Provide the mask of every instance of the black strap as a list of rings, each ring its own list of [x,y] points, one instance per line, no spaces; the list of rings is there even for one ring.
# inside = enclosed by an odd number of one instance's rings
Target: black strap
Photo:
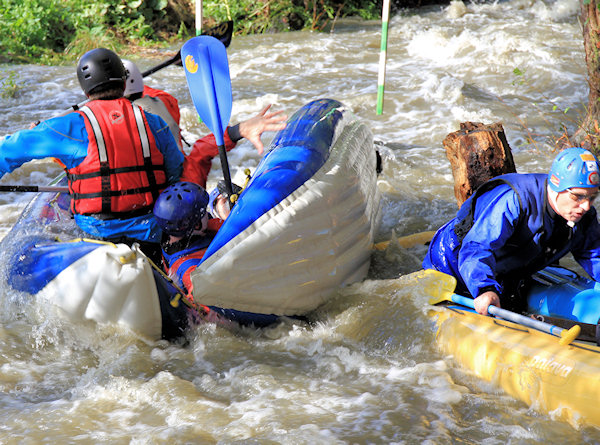
[[[489,180],[489,181],[483,184],[478,188],[470,199],[470,204],[466,211],[464,211],[462,206],[458,213],[460,219],[454,224],[454,231],[458,239],[459,243],[462,243],[463,239],[473,226],[474,222],[476,203],[480,196],[496,187],[497,185],[506,184],[510,186],[517,196],[519,202],[519,206],[521,210],[519,218],[521,218],[523,206],[521,197],[517,191],[510,182],[500,178]]]
[[[141,207],[134,210],[123,212],[97,213],[83,213],[83,215],[92,216],[97,219],[104,220],[109,220],[126,219],[133,218],[150,214],[153,210],[153,206],[144,206],[146,207]]]
[[[85,199],[100,198],[106,196],[110,198],[137,194],[141,194],[145,193],[152,192],[153,188],[152,186],[144,186],[140,187],[122,190],[111,190],[107,192],[101,191],[103,192],[77,193],[73,193],[72,196],[75,199]],[[109,212],[102,212],[105,213],[111,213]]]
[[[141,172],[147,170],[147,166],[129,166],[127,167],[113,168],[109,168],[109,173],[113,175],[122,173]],[[100,176],[103,174],[99,171],[82,174],[76,174],[72,173],[68,175],[70,180],[82,180],[95,178]],[[153,165],[152,169],[156,171],[162,171],[163,167],[159,165]]]

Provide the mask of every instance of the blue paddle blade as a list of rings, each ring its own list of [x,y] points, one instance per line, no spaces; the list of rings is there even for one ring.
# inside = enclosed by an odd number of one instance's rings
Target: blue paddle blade
[[[224,146],[224,132],[229,122],[231,116],[232,100],[231,83],[226,49],[222,42],[212,36],[198,36],[192,38],[185,43],[181,50],[182,60],[191,97],[199,116],[215,136],[218,146]]]

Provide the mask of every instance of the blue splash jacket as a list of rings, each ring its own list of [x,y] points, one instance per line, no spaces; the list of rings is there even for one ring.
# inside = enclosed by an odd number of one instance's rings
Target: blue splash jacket
[[[600,226],[595,208],[591,208],[571,230],[565,220],[554,212],[548,202],[546,183],[547,174],[514,174],[501,175],[486,183],[463,204],[455,217],[439,229],[434,236],[422,267],[439,270],[457,278],[458,284],[469,291],[475,297],[486,291],[493,290],[502,296],[505,277],[512,281],[527,277],[571,252],[576,260],[593,279],[600,280]]]
[[[87,157],[89,140],[83,116],[79,113],[73,112],[66,115],[50,119],[41,123],[33,129],[20,131],[0,141],[0,176],[12,171],[30,160],[52,157],[57,158],[68,168],[72,168],[80,164]],[[106,239],[128,237],[143,241],[160,242],[161,231],[153,217],[149,214],[130,218],[108,219],[99,219],[94,216],[75,215],[76,222],[83,231],[94,236]],[[165,121],[157,115],[145,113],[148,124],[156,141],[157,147],[163,155],[168,183],[172,183],[178,180],[182,173],[184,156],[180,151]]]

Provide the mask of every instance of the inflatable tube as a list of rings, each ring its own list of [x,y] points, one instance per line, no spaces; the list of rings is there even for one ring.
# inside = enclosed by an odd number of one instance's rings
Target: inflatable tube
[[[600,318],[600,283],[580,276],[574,272],[561,267],[548,267],[534,275],[534,283],[527,296],[528,308],[530,312],[547,316],[568,319],[589,324],[597,324]]]
[[[368,271],[375,229],[379,221],[379,192],[377,187],[376,156],[370,130],[339,102],[325,99],[309,103],[292,116],[286,129],[278,133],[270,149],[257,168],[247,188],[242,192],[232,212],[209,247],[202,263],[192,274],[194,300],[206,305],[260,314],[303,315],[313,310],[327,300],[338,287],[363,279]]]

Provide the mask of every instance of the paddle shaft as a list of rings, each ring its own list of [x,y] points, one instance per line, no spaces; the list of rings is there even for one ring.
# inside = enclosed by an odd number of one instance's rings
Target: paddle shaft
[[[559,337],[559,344],[564,345],[570,344],[579,334],[581,330],[580,326],[576,325],[567,330],[560,327],[507,310],[492,305],[488,305],[487,312],[491,315],[531,328]],[[444,301],[450,301],[470,308],[475,310],[474,299],[456,294],[454,292],[456,285],[456,277],[433,269],[426,269],[425,275],[433,278],[427,286],[426,290],[432,297],[429,301],[430,304],[438,304]]]
[[[208,35],[216,38],[222,42],[226,48],[228,47],[231,41],[233,30],[233,21],[228,21],[220,24],[205,31],[200,35]],[[172,64],[181,64],[181,49],[172,58],[158,65],[143,72],[141,77],[146,77]]]
[[[436,232],[434,231],[425,231],[397,238],[394,235],[391,240],[385,241],[380,242],[373,245],[373,249],[382,251],[388,248],[389,244],[397,244],[404,248],[410,248],[414,247],[418,245],[422,245],[426,244],[430,242]]]
[[[201,33],[201,35],[208,35],[216,38],[222,42],[226,48],[228,47],[231,41],[233,30],[233,21],[227,21],[229,22],[224,22]],[[158,65],[143,72],[141,77],[146,77],[172,64],[181,64],[181,49],[172,58]]]
[[[15,185],[0,185],[0,192],[32,192],[36,193],[41,192],[55,192],[68,193],[69,191],[68,187],[64,186],[37,186]]]
[[[142,77],[146,77],[170,65],[181,62],[181,53],[179,50],[176,55],[175,55],[170,59],[158,65],[143,72],[142,73]]]
[[[566,329],[547,323],[510,311],[491,305],[488,308],[488,312],[493,315],[503,319],[517,323],[560,337],[561,333]],[[464,306],[474,309],[474,299],[456,294],[451,294],[451,301]]]
[[[233,189],[229,166],[228,162],[228,158],[226,153],[226,149],[224,145],[218,146],[220,159],[222,167],[222,171],[224,176],[224,180],[228,197],[231,197],[233,194]],[[231,203],[228,198],[229,205],[231,208]]]

